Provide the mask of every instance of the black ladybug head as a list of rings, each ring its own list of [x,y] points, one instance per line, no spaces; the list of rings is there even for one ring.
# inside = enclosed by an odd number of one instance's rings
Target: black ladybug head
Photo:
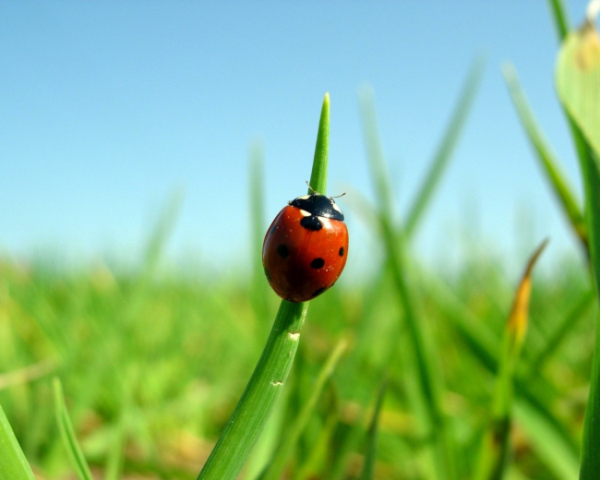
[[[288,203],[292,206],[299,208],[308,212],[312,215],[343,221],[344,219],[344,215],[339,207],[332,198],[324,195],[316,194],[310,194],[312,195],[300,196]]]

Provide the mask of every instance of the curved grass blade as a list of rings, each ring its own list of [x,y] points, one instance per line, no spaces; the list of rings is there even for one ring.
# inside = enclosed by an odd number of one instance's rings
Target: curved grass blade
[[[15,436],[1,405],[0,406],[0,479],[25,480],[35,480],[33,473]]]
[[[445,133],[434,156],[429,169],[421,186],[408,212],[406,224],[406,236],[410,238],[418,226],[428,205],[432,198],[448,165],[463,130],[483,75],[485,63],[482,59],[477,59],[472,65],[464,85],[458,102],[452,115]]]
[[[59,378],[54,378],[53,383],[56,417],[64,444],[67,449],[69,456],[79,480],[93,480],[89,467],[77,440],[73,427],[66,408],[61,384]]]
[[[285,437],[281,442],[268,466],[258,479],[262,480],[277,480],[281,478],[287,462],[291,456],[300,436],[305,428],[327,381],[331,378],[339,360],[347,347],[347,341],[341,340],[336,346],[323,367],[320,371],[308,401],[304,405],[292,425],[285,429]]]
[[[387,379],[384,379],[381,384],[378,394],[375,407],[368,431],[367,445],[365,457],[365,461],[360,479],[363,480],[373,480],[377,453],[377,442],[378,424],[383,402],[387,387]]]
[[[504,64],[502,70],[510,95],[526,134],[553,188],[572,227],[588,255],[588,237],[587,228],[580,204],[577,200],[572,187],[561,167],[559,162],[540,129],[526,99],[525,95],[520,86],[515,68],[510,64]]]
[[[282,300],[273,326],[262,354],[245,390],[212,452],[197,478],[201,480],[234,480],[241,470],[253,446],[261,432],[286,381],[296,353],[301,332],[308,309],[308,303],[293,303]],[[323,101],[310,183],[311,187],[322,194],[326,194],[326,178],[327,174],[330,102],[328,93]]]
[[[505,471],[509,452],[509,436],[511,428],[514,390],[513,384],[516,366],[524,340],[528,319],[528,312],[531,289],[531,275],[533,267],[546,245],[547,239],[537,249],[531,257],[528,263],[523,276],[517,288],[512,308],[506,326],[502,351],[493,403],[493,410],[490,426],[485,435],[475,476],[475,480],[502,480]]]
[[[589,17],[582,28],[569,34],[562,45],[558,58],[556,73],[556,84],[559,97],[570,119],[580,158],[584,184],[586,209],[590,243],[591,258],[597,293],[600,286],[600,172],[599,168],[600,138],[600,39]],[[596,325],[597,334],[591,378],[591,385],[584,424],[580,479],[587,480],[600,478],[600,452],[597,447],[597,442],[600,437],[600,327]]]

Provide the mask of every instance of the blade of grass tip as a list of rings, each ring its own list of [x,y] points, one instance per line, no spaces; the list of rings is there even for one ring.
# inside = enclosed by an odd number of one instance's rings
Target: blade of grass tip
[[[470,69],[457,104],[448,124],[447,128],[436,152],[423,182],[409,210],[405,228],[407,238],[411,238],[423,217],[427,206],[431,200],[449,163],[465,125],[483,76],[485,61],[481,58],[474,61]]]
[[[600,41],[593,23],[598,12],[598,2],[591,2],[587,14],[587,20],[579,30],[570,33],[564,41],[559,53],[556,71],[556,84],[559,97],[570,119],[573,134],[580,156],[585,192],[586,219],[588,223],[591,256],[596,289],[600,296],[600,172],[598,168],[600,148],[600,117],[597,113],[600,109]],[[600,454],[597,447],[597,440],[600,436],[600,326],[597,321],[596,329],[597,335],[591,377],[591,384],[584,423],[580,476],[581,480],[600,478]],[[589,146],[582,145],[584,140]]]
[[[548,3],[555,26],[558,38],[562,42],[567,35],[570,29],[569,24],[567,13],[562,0],[548,0]]]
[[[446,419],[441,406],[441,397],[443,386],[440,369],[435,363],[436,356],[433,352],[432,338],[420,313],[416,295],[407,277],[408,268],[405,249],[405,231],[401,228],[394,226],[393,215],[393,197],[381,144],[378,135],[373,97],[371,91],[364,91],[361,97],[362,122],[367,149],[367,154],[371,167],[371,174],[378,199],[381,234],[391,267],[393,281],[400,300],[411,341],[418,374],[418,379],[422,397],[426,405],[429,425],[426,426],[432,433],[438,478],[454,478],[454,449],[452,444]]]
[[[367,444],[365,459],[361,476],[361,480],[373,480],[377,453],[377,439],[379,418],[382,410],[383,401],[387,387],[387,378],[382,381],[378,394],[375,407],[368,431]]]
[[[17,440],[1,405],[0,406],[0,479],[23,480],[35,480],[33,473]]]
[[[79,480],[93,480],[89,467],[77,440],[71,421],[68,415],[62,390],[62,386],[58,378],[54,378],[53,383],[55,406],[55,410],[57,421],[63,442],[67,450],[68,454]]]
[[[164,250],[166,244],[173,230],[183,203],[184,195],[183,190],[176,190],[173,194],[160,214],[153,229],[146,247],[145,258],[146,277],[153,273],[160,259],[161,254]]]
[[[252,448],[263,428],[275,403],[279,397],[289,374],[296,353],[301,332],[308,309],[308,303],[293,303],[282,300],[270,334],[262,354],[246,388],[206,463],[198,476],[198,480],[232,480],[236,478],[243,467]],[[310,183],[315,190],[325,195],[328,157],[329,117],[330,101],[327,93],[323,102]]]
[[[574,231],[584,247],[585,252],[589,254],[588,249],[588,239],[587,228],[582,210],[571,185],[552,149],[542,133],[530,108],[526,97],[521,88],[515,68],[510,64],[504,64],[502,70],[510,95],[520,120],[530,142],[549,180]]]
[[[546,239],[536,250],[530,259],[520,282],[517,288],[512,308],[506,326],[502,351],[493,402],[492,418],[490,426],[484,437],[475,476],[475,480],[499,480],[503,478],[509,452],[509,437],[510,433],[514,387],[513,383],[516,365],[524,339],[528,320],[528,312],[531,289],[531,275],[534,265],[547,244]]]
[[[285,429],[285,438],[281,442],[268,466],[258,479],[263,480],[277,480],[281,478],[287,463],[293,452],[295,447],[311,416],[320,397],[326,383],[331,377],[336,367],[339,360],[347,347],[347,340],[340,340],[324,365],[319,374],[308,400],[304,405],[292,425]]]

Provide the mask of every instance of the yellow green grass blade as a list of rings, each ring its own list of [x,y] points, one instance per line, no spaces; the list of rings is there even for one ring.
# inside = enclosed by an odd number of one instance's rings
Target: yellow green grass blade
[[[62,390],[62,386],[59,379],[55,377],[53,384],[54,395],[56,415],[57,420],[62,439],[79,480],[93,480],[89,467],[77,440],[72,424],[67,411]]]
[[[565,39],[559,53],[556,71],[556,84],[559,97],[572,122],[581,136],[575,138],[580,146],[584,140],[587,145],[579,149],[584,184],[586,212],[589,232],[592,267],[597,291],[600,285],[600,177],[599,164],[600,142],[600,40],[592,21],[589,17],[581,28],[570,33]],[[600,335],[600,329],[597,324],[597,336],[591,378],[591,384],[584,425],[580,478],[584,480],[600,478],[600,451],[597,446],[600,435]]]
[[[533,266],[548,242],[544,241],[538,248],[529,260],[523,276],[517,288],[512,308],[506,325],[502,351],[493,403],[493,408],[490,426],[484,437],[478,465],[474,479],[479,480],[500,480],[504,477],[509,449],[509,438],[511,427],[514,390],[513,384],[516,366],[524,340],[528,319],[528,312],[531,289],[531,275]]]
[[[505,64],[502,70],[510,95],[522,125],[541,165],[573,229],[587,252],[587,228],[580,204],[568,179],[548,142],[541,131],[531,110],[526,97],[520,86],[515,68],[510,64]]]
[[[25,480],[35,480],[33,473],[25,457],[10,425],[1,405],[0,406],[0,479]]]
[[[600,39],[594,24],[587,20],[581,28],[570,33],[566,38],[560,50],[556,73],[556,84],[560,99],[570,116],[576,123],[593,149],[597,157],[600,156],[600,96]]]
[[[453,153],[460,138],[480,84],[484,70],[484,63],[483,59],[477,59],[471,67],[457,104],[449,122],[445,133],[434,156],[429,169],[408,212],[405,229],[407,237],[411,237],[418,226],[428,205],[431,201],[436,189],[439,185],[443,175],[448,166]]]
[[[282,300],[273,326],[262,354],[248,384],[218,441],[199,475],[197,480],[233,480],[237,478],[253,446],[260,434],[287,380],[297,349],[301,332],[308,309],[308,303],[293,303]],[[323,194],[326,194],[326,186],[329,134],[329,114],[330,106],[329,95],[326,93],[322,107],[310,184],[311,188]]]
[[[323,390],[324,386],[331,377],[342,355],[348,346],[346,340],[340,340],[330,355],[319,373],[312,390],[310,396],[295,419],[294,423],[285,428],[285,437],[280,440],[279,446],[275,452],[268,466],[258,479],[262,480],[277,480],[281,478],[284,472],[286,464],[292,455],[295,447],[314,410]]]
[[[437,476],[440,480],[454,477],[454,455],[445,415],[442,410],[441,399],[443,384],[439,366],[435,365],[435,356],[430,332],[424,317],[419,310],[418,299],[408,275],[411,266],[407,260],[405,234],[404,230],[395,225],[393,213],[394,203],[382,147],[378,135],[374,105],[371,93],[366,91],[361,98],[362,115],[364,135],[374,188],[377,195],[379,216],[380,233],[391,268],[392,278],[404,316],[412,348],[411,354],[414,358],[417,380],[427,419],[426,434],[432,440]]]

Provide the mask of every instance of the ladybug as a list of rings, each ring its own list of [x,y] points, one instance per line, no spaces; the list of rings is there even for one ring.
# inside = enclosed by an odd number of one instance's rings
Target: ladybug
[[[289,202],[274,219],[265,236],[262,254],[264,271],[269,283],[275,292],[283,299],[292,302],[305,302],[318,296],[334,285],[341,274],[346,263],[349,239],[343,213],[332,197],[315,193],[299,197]]]

